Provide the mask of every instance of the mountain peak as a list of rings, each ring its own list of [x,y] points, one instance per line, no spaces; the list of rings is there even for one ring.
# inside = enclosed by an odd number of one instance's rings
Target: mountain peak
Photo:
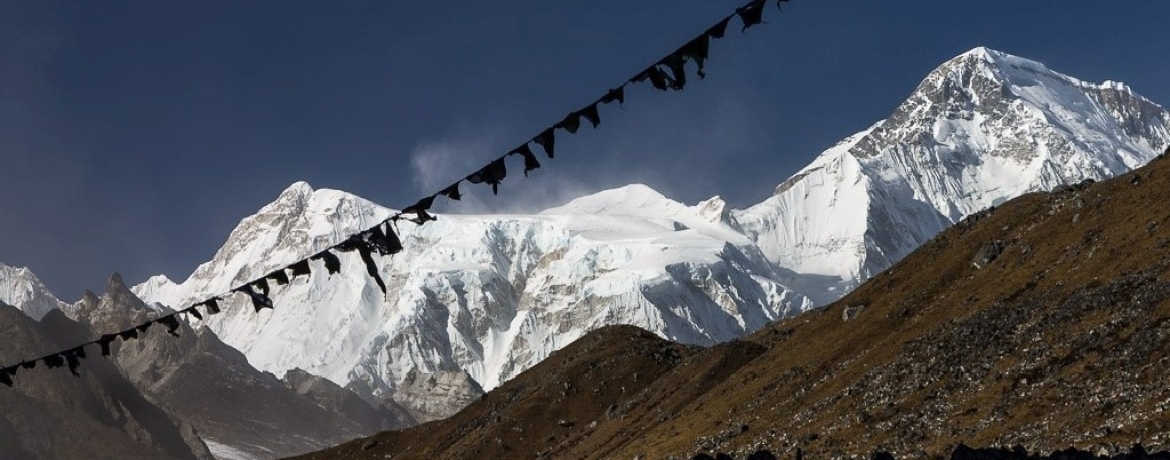
[[[712,222],[725,222],[729,220],[730,212],[726,202],[718,195],[697,204],[694,208],[700,216]]]
[[[989,62],[995,62],[996,60],[1009,59],[1016,59],[1027,60],[1027,59],[1005,52],[986,47],[987,46],[977,46],[957,56],[955,59],[960,59],[966,57],[970,58],[971,57],[982,59]]]
[[[13,278],[35,279],[36,278],[27,267],[19,267],[11,266],[0,263],[0,274],[6,277]]]
[[[0,301],[16,307],[32,318],[39,320],[45,316],[49,311],[63,307],[65,304],[52,295],[39,279],[27,267],[16,267],[0,264]]]
[[[957,56],[954,60],[965,59],[969,59],[973,58],[989,62],[993,62],[997,55],[1004,55],[1005,53],[982,46],[978,46]]]
[[[944,81],[951,80],[951,85],[940,85],[939,88],[945,90],[947,86],[953,86],[954,80],[962,82],[964,86],[970,86],[980,77],[1013,88],[1034,88],[1051,91],[1062,86],[1088,91],[1101,90],[1114,90],[1132,94],[1130,87],[1122,82],[1109,80],[1099,83],[1085,81],[1053,70],[1041,62],[982,46],[970,50],[944,62],[926,80],[923,84],[936,80]],[[1027,98],[1027,91],[1018,95]]]
[[[639,214],[643,211],[653,208],[663,208],[681,205],[645,184],[637,183],[602,191],[575,199],[561,206],[546,210],[541,214]]]
[[[108,280],[103,294],[99,296],[92,292],[87,290],[81,299],[63,309],[66,315],[73,320],[89,325],[97,330],[114,330],[123,329],[139,322],[147,315],[158,310],[147,305],[128,287],[119,272],[113,272]]]
[[[134,306],[137,310],[148,310],[143,303],[131,290],[118,272],[114,272],[110,277],[106,285],[103,296],[111,303],[130,305]]]
[[[107,282],[106,287],[107,291],[114,290],[127,290],[125,282],[122,276],[119,272],[113,272]]]
[[[955,64],[964,65],[978,64],[1007,69],[1025,69],[1035,71],[1051,72],[1046,66],[1037,61],[986,47],[980,46],[963,53],[947,61],[942,67]]]
[[[298,181],[293,183],[280,193],[277,198],[260,209],[257,215],[289,215],[298,214],[302,212],[313,198],[315,191],[307,182],[302,181]]]
[[[153,277],[132,289],[136,293],[159,303],[173,307],[229,290],[242,281],[252,279],[275,268],[286,265],[339,242],[349,235],[370,227],[391,215],[391,211],[354,194],[325,188],[314,190],[307,182],[297,181],[286,188],[276,199],[242,220],[231,233],[226,243],[209,262],[201,265],[181,284],[176,284],[166,277]],[[186,291],[182,286],[193,281],[202,288],[196,291]],[[217,284],[205,285],[202,280],[216,279]]]
[[[945,61],[927,75],[911,97],[910,102],[917,96],[927,97],[933,105],[944,104],[954,99],[977,106],[1000,100],[1013,99],[1028,91],[1013,91],[1019,88],[1032,88],[1047,92],[1055,88],[1079,88],[1093,85],[1052,70],[1040,62],[985,47],[977,47]],[[967,110],[975,108],[968,105]]]
[[[314,188],[308,183],[304,181],[296,181],[290,185],[283,191],[282,191],[277,200],[278,201],[286,199],[301,199],[309,197],[313,194]]]

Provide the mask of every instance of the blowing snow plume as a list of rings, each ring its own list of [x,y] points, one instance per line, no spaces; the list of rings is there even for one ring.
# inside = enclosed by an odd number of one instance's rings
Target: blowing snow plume
[[[575,175],[555,167],[546,167],[533,172],[527,178],[519,161],[510,161],[508,176],[500,186],[502,192],[493,197],[488,187],[472,184],[461,184],[462,199],[457,201],[440,198],[435,207],[435,213],[475,214],[534,213],[598,190],[579,179],[580,175]],[[450,177],[452,172],[471,171],[482,166],[484,159],[490,157],[492,149],[484,142],[450,140],[422,143],[411,152],[411,163],[415,185],[420,194],[433,192],[449,185],[460,177]]]

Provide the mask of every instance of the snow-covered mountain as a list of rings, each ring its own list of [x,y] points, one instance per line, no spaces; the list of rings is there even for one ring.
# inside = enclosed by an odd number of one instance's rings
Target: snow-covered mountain
[[[887,118],[837,144],[776,188],[774,195],[760,204],[731,213],[734,223],[747,234],[776,265],[810,276],[799,291],[822,303],[834,300],[872,275],[885,269],[946,227],[975,212],[1029,192],[1047,190],[1086,179],[1103,180],[1146,163],[1170,143],[1170,113],[1117,82],[1091,83],[1052,71],[1040,63],[985,48],[976,48],[947,62],[931,72],[906,101]]]
[[[750,240],[708,214],[709,207],[686,207],[644,186],[635,185],[586,197],[538,215],[445,216],[422,227],[402,225],[400,233],[407,251],[379,261],[389,289],[385,296],[367,275],[360,259],[343,257],[342,276],[330,276],[319,265],[312,276],[275,289],[273,297],[279,308],[257,314],[241,299],[234,299],[221,315],[209,318],[207,324],[228,343],[242,350],[256,367],[279,374],[297,367],[355,389],[370,398],[391,398],[412,410],[418,419],[443,417],[591,330],[609,324],[635,324],[683,342],[710,344],[735,338],[776,319],[812,308],[812,302],[788,289]],[[392,211],[351,195],[298,183],[286,190],[277,200],[242,222],[212,261],[199,267],[182,286],[157,276],[135,290],[144,298],[170,305],[182,305],[218,293],[327,246],[347,234],[372,225],[390,215]]]
[[[343,274],[330,276],[318,264],[312,276],[274,290],[276,309],[254,313],[246,300],[233,298],[226,311],[206,324],[259,368],[279,374],[296,367],[346,386],[373,400],[395,400],[421,420],[445,416],[592,329],[611,324],[634,324],[676,341],[707,344],[735,338],[772,320],[836,299],[962,217],[1026,192],[1115,175],[1149,161],[1170,141],[1170,114],[1119,83],[1090,84],[1052,71],[1038,63],[980,47],[948,61],[934,71],[890,117],[832,147],[778,187],[772,197],[745,210],[730,210],[717,198],[688,207],[639,184],[599,193],[535,215],[447,215],[420,228],[407,223],[400,228],[406,251],[378,263],[389,288],[384,296],[356,256],[343,256]],[[316,190],[299,182],[235,228],[224,247],[180,285],[158,276],[134,288],[146,300],[173,306],[187,305],[307,256],[389,216],[392,211],[342,191]]]
[[[12,267],[0,263],[0,301],[15,307],[34,319],[40,321],[50,310],[66,308],[66,304],[55,297],[29,269]]]

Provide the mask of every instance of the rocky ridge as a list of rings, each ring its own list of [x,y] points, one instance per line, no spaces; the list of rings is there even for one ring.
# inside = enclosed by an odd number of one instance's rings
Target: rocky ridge
[[[391,405],[371,406],[354,393],[318,377],[297,370],[287,373],[284,380],[252,368],[242,354],[222,342],[207,328],[194,329],[184,323],[171,335],[160,325],[139,333],[138,340],[113,343],[111,360],[91,354],[81,365],[84,381],[100,382],[122,398],[144,408],[150,420],[135,422],[141,415],[115,415],[112,419],[129,418],[131,438],[157,439],[161,434],[148,434],[174,424],[188,450],[173,446],[166,452],[130,454],[114,440],[109,445],[80,443],[76,452],[85,452],[86,458],[142,458],[246,460],[271,459],[310,451],[386,429],[403,428],[417,423],[404,409]],[[25,347],[19,358],[38,356],[50,350],[87,341],[98,331],[123,330],[163,313],[138,299],[115,272],[101,296],[88,291],[79,302],[49,311],[41,322],[9,317],[14,327],[37,331],[55,346],[42,346],[39,354]],[[54,423],[58,432],[87,432],[85,412],[70,416],[51,409],[56,405],[70,406],[86,394],[77,390],[78,396],[63,392],[44,397],[38,407],[14,399],[0,404],[13,418],[9,420],[17,434],[10,438],[13,452],[27,451],[31,458],[51,458],[43,446],[21,447],[36,438],[50,442],[53,436],[37,435],[33,427],[14,427],[27,424],[26,414],[39,414],[41,428]],[[15,391],[20,392],[28,378],[46,387],[71,386],[72,377],[58,369],[40,378],[21,371]],[[143,423],[160,424],[139,434]],[[68,458],[74,450],[60,447],[59,451]],[[110,425],[109,416],[102,415],[97,420]],[[45,290],[46,298],[59,302]],[[36,340],[18,337],[17,341]],[[19,359],[15,353],[8,360]]]

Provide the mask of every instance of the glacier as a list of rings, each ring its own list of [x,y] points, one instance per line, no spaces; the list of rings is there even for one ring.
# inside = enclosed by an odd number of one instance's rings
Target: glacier
[[[708,207],[689,207],[671,200],[645,186],[634,185],[585,197],[537,215],[446,215],[421,227],[403,223],[399,230],[406,251],[378,262],[389,291],[385,296],[366,274],[359,258],[343,256],[342,275],[330,275],[319,265],[310,276],[275,289],[272,296],[279,308],[257,314],[241,299],[229,299],[222,315],[207,318],[206,324],[227,343],[241,350],[257,368],[279,374],[297,367],[346,386],[369,398],[391,398],[415,411],[416,418],[429,419],[449,415],[452,407],[419,407],[434,390],[467,403],[593,329],[611,324],[635,324],[681,342],[711,344],[736,338],[772,321],[813,308],[813,302],[785,287],[752,242],[725,223],[703,214]],[[333,190],[315,190],[301,182],[284,191],[277,200],[242,222],[213,260],[203,265],[181,286],[158,276],[134,288],[141,297],[166,305],[184,305],[214,295],[334,243],[338,238],[381,221],[394,212],[358,197]]]

